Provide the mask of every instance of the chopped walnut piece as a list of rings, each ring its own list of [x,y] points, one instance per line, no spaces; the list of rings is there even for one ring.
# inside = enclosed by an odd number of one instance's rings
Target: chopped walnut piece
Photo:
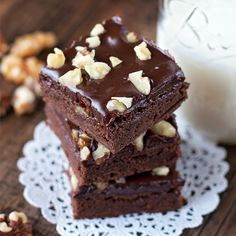
[[[25,62],[26,70],[29,76],[33,77],[34,78],[38,78],[39,73],[41,70],[44,64],[43,62],[35,57],[30,57],[26,59],[25,58]]]
[[[93,28],[90,33],[91,36],[97,36],[105,32],[105,29],[103,25],[101,24],[96,24]]]
[[[80,151],[80,159],[83,161],[88,160],[89,157],[91,152],[90,153],[90,149],[86,146],[84,146]]]
[[[71,135],[73,139],[73,140],[77,142],[79,137],[79,130],[75,129],[72,129],[71,134]]]
[[[69,87],[75,87],[82,83],[83,81],[82,72],[81,74],[81,69],[77,68],[74,69],[69,71],[59,78],[59,82],[63,85]]]
[[[85,65],[89,65],[94,63],[95,50],[90,51],[92,52],[87,51],[86,47],[85,50],[78,51],[76,55],[73,59],[72,61],[72,65],[78,68],[82,68],[83,69]]]
[[[72,175],[70,181],[71,179],[71,185],[73,190],[75,191],[77,188],[79,184],[77,177],[74,175]]]
[[[79,136],[79,137],[85,139],[83,140],[89,141],[93,139],[85,133],[82,132]]]
[[[134,32],[129,32],[126,36],[128,42],[133,43],[137,42],[138,41],[138,37],[137,36]]]
[[[167,176],[168,175],[170,171],[169,167],[165,166],[162,166],[158,167],[152,170],[152,175],[163,176]]]
[[[33,33],[24,35],[17,38],[13,44],[10,53],[16,55],[20,57],[25,57],[34,56],[38,55],[41,51],[47,48],[52,48],[50,47],[56,46],[55,45],[57,41],[55,34],[50,32],[42,32],[38,31]]]
[[[38,97],[41,96],[41,88],[38,79],[38,75],[40,71],[43,66],[44,65],[42,61],[34,57],[30,57],[26,59],[25,58],[25,62],[26,70],[28,75],[25,79],[24,81],[24,85],[31,89]]]
[[[127,109],[131,107],[132,105],[133,98],[129,97],[111,97],[111,99],[117,100],[125,105]]]
[[[51,68],[57,69],[63,66],[65,62],[65,57],[63,51],[57,48],[54,48],[54,53],[52,53],[48,54],[47,59],[47,66]]]
[[[0,222],[0,234],[1,232],[4,233],[8,233],[12,231],[12,228],[8,226],[6,222]]]
[[[24,224],[26,224],[28,221],[28,219],[26,215],[22,212],[21,212],[14,211],[10,213],[9,216],[9,220],[12,221],[18,222],[20,221]]]
[[[79,105],[78,104],[75,108],[75,113],[79,114],[83,116],[87,117],[88,115],[85,108]]]
[[[117,110],[119,112],[123,112],[132,106],[132,104],[133,98],[123,97],[112,97],[110,101],[109,100],[106,106],[108,110],[108,111],[112,111]]]
[[[170,123],[164,120],[163,120],[159,122],[154,125],[151,129],[153,133],[163,136],[172,138],[173,137],[176,135],[176,128]]]
[[[79,146],[81,149],[85,146],[89,146],[92,139],[86,134],[85,133],[81,133],[80,135],[79,133],[79,137],[77,141]]]
[[[71,134],[72,137],[75,142],[77,142],[78,145],[80,149],[80,156],[82,160],[86,160],[89,156],[87,155],[90,155],[90,151],[88,147],[90,146],[90,142],[92,141],[92,138],[87,135],[86,133],[82,133],[78,130],[76,129],[72,129]]]
[[[110,154],[110,150],[106,148],[103,144],[99,143],[98,142],[98,146],[97,148],[92,154],[93,157],[95,161],[99,159],[104,157],[105,155]]]
[[[144,145],[143,140],[146,133],[145,131],[144,133],[140,134],[133,142],[133,144],[136,148],[138,151],[142,151],[144,147]]]
[[[89,75],[91,79],[102,79],[108,74],[111,69],[106,63],[102,62],[96,62],[90,65],[85,65],[85,70]]]
[[[24,60],[21,58],[17,56],[9,54],[3,58],[1,65],[1,71],[5,79],[13,82],[17,84],[21,84],[25,82],[28,77],[29,77],[37,79],[40,71],[43,65],[43,63],[39,60],[37,58],[31,57]]]
[[[41,97],[41,87],[39,83],[38,78],[33,77],[29,76],[27,77],[26,78],[24,82],[24,85],[30,89],[36,96]]]
[[[134,51],[135,51],[137,57],[141,60],[147,60],[151,59],[151,53],[149,49],[147,48],[147,44],[144,42],[143,42],[138,45],[134,47]]]
[[[109,109],[107,110],[111,112],[112,111],[125,112],[123,111],[127,110],[127,108],[124,103],[121,102],[117,100],[113,99],[109,101],[108,102],[106,106],[106,108]]]
[[[106,189],[108,185],[108,184],[104,182],[94,182],[94,185],[98,188],[96,189],[102,190]]]
[[[147,95],[149,94],[151,90],[150,79],[147,77],[142,77],[142,75],[143,71],[141,70],[139,71],[137,71],[129,74],[128,77],[128,78],[136,88],[139,92],[145,95]]]
[[[26,68],[23,60],[19,57],[12,55],[8,55],[3,57],[2,62],[0,68],[1,72],[7,81],[8,80],[14,82],[14,83],[19,84],[23,83],[25,78],[26,78],[27,74]]]
[[[17,113],[15,114],[21,115],[26,113],[30,113],[34,110],[36,103],[36,97],[34,93],[28,88],[25,86],[19,86],[14,92],[12,103],[14,110]]]
[[[94,36],[86,38],[86,44],[87,42],[90,48],[95,48],[99,46],[100,46],[101,42],[99,37],[97,36]]]
[[[70,180],[71,186],[73,191],[75,191],[77,188],[79,184],[79,182],[75,174],[74,175],[74,170],[73,172],[72,168],[69,169]]]
[[[121,61],[118,57],[111,56],[110,58],[109,56],[109,59],[111,62],[113,68],[122,63],[122,59]]]

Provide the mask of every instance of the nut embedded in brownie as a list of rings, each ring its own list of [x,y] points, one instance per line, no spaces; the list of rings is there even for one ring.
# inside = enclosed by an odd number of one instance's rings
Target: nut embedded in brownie
[[[70,47],[63,51],[56,49],[48,56],[47,67],[44,67],[40,75],[40,81],[42,88],[44,100],[51,103],[70,120],[90,136],[94,137],[96,140],[108,148],[112,153],[116,153],[129,144],[136,138],[156,123],[169,117],[171,113],[179,107],[182,102],[187,97],[186,92],[188,85],[185,81],[183,73],[172,57],[166,52],[159,49],[154,43],[144,39],[138,39],[134,33],[128,31],[123,25],[119,17],[114,17],[101,24],[97,24],[88,35],[73,43]]]
[[[102,182],[116,179],[134,174],[152,170],[156,166],[168,165],[175,166],[175,164],[180,155],[180,139],[178,134],[174,116],[170,117],[167,121],[160,122],[146,132],[143,133],[130,144],[114,155],[103,145],[82,131],[58,112],[49,104],[47,104],[45,110],[47,117],[47,121],[52,130],[55,132],[61,141],[62,146],[75,173],[81,184],[86,184],[98,181]],[[163,129],[163,123],[166,125]]]

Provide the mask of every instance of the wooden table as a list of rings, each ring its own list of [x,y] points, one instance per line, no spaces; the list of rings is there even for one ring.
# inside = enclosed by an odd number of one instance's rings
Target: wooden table
[[[36,30],[52,30],[58,35],[61,46],[64,46],[73,39],[85,33],[96,23],[117,14],[121,16],[130,29],[134,29],[138,32],[150,38],[155,38],[156,31],[157,7],[157,0],[88,0],[84,1],[80,0],[68,0],[64,1],[52,0],[0,0],[0,28],[6,38],[11,42],[15,36]],[[22,196],[23,192],[23,188],[18,180],[19,172],[16,166],[16,161],[21,155],[21,150],[24,143],[31,138],[35,125],[44,118],[43,109],[43,105],[40,105],[34,114],[27,116],[17,117],[12,113],[0,121],[0,193],[0,211],[4,211],[8,212],[14,209],[21,210],[27,213],[34,224],[34,229],[35,235],[46,236],[50,236],[57,235],[54,225],[49,224],[41,215],[40,211],[27,203]],[[221,195],[222,200],[219,207],[213,214],[206,216],[203,224],[199,228],[184,231],[184,236],[211,236],[216,235],[221,236],[232,236],[236,235],[236,177],[235,173],[236,169],[236,147],[227,147],[228,153],[228,160],[231,165],[231,169],[228,175],[229,187],[227,191]]]

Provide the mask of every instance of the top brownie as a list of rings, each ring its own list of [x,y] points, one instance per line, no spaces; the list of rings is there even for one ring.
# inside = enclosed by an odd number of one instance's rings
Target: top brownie
[[[54,53],[49,54],[47,60],[47,66],[42,69],[40,76],[40,81],[42,88],[44,100],[50,102],[58,111],[63,113],[74,123],[80,127],[85,132],[103,144],[114,153],[116,153],[157,122],[168,117],[172,112],[178,108],[181,103],[186,97],[186,91],[188,84],[184,82],[185,79],[183,73],[172,57],[166,52],[159,49],[154,43],[144,39],[138,39],[135,33],[128,31],[122,24],[121,18],[117,17],[113,18],[95,26],[88,36],[82,37],[77,41],[73,42],[71,46],[63,51],[55,48]]]

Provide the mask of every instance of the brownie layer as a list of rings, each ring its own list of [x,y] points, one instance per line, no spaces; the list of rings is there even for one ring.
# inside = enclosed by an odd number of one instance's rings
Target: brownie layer
[[[144,146],[142,151],[138,151],[136,147],[132,144],[129,145],[116,154],[108,153],[104,157],[99,159],[99,161],[95,161],[91,154],[87,160],[81,160],[79,144],[72,137],[72,131],[74,128],[71,123],[58,113],[47,103],[45,110],[47,117],[47,121],[52,130],[55,132],[61,141],[64,150],[72,168],[81,184],[91,183],[95,181],[102,181],[115,180],[125,176],[129,176],[138,173],[149,171],[159,166],[175,166],[175,164],[180,155],[180,139],[178,133],[172,138],[165,137],[155,134],[149,130],[144,137],[143,142]],[[175,126],[176,126],[173,116],[168,120]],[[97,147],[97,143],[94,139],[93,145]]]
[[[114,153],[116,153],[129,144],[142,133],[157,122],[168,117],[172,112],[176,110],[187,96],[186,91],[188,84],[184,82],[185,78],[181,70],[175,62],[167,53],[160,50],[151,42],[144,40],[151,53],[151,59],[146,61],[138,60],[134,52],[134,47],[140,44],[142,40],[132,43],[127,42],[126,37],[128,31],[122,26],[120,18],[116,17],[104,22],[105,33],[99,35],[101,45],[95,48],[95,60],[104,62],[110,65],[109,56],[115,56],[122,59],[122,63],[110,71],[103,79],[97,80],[90,79],[87,74],[83,72],[83,83],[74,88],[64,86],[59,82],[59,78],[67,72],[75,68],[72,64],[73,59],[76,55],[76,46],[88,46],[86,42],[86,37],[81,38],[78,42],[74,42],[71,47],[64,51],[66,62],[64,66],[57,70],[45,67],[40,74],[40,81],[42,88],[44,100],[51,103],[62,113],[66,114],[69,119],[87,133],[106,146]],[[149,94],[145,95],[139,92],[133,85],[128,78],[129,73],[141,70],[151,80],[151,90]],[[123,112],[119,112],[115,111],[109,112],[106,106],[111,97],[126,97],[133,98],[132,106]]]
[[[78,104],[67,96],[67,92],[60,90],[60,86],[54,81],[46,82],[45,80],[41,83],[44,94],[44,99],[46,103],[50,103],[61,113],[66,115],[72,122],[78,126],[89,135],[93,137],[104,145],[114,153],[116,153],[129,144],[143,132],[144,132],[154,124],[159,121],[167,118],[179,107],[181,103],[186,97],[185,88],[183,88],[181,84],[176,85],[168,90],[164,88],[162,93],[154,100],[147,102],[146,106],[138,111],[131,112],[125,117],[120,117],[106,125],[101,124],[98,120],[93,117],[86,116],[75,112],[78,106]]]
[[[181,189],[184,183],[184,182],[179,176],[177,172],[173,171],[167,176],[154,176],[150,173],[145,173],[126,178],[125,183],[110,183],[102,188],[101,185],[95,184],[80,187],[75,191],[72,192],[72,204],[74,217],[77,218],[111,217],[129,213],[148,212],[163,212],[175,210],[183,206],[185,202],[184,198],[181,195]]]

